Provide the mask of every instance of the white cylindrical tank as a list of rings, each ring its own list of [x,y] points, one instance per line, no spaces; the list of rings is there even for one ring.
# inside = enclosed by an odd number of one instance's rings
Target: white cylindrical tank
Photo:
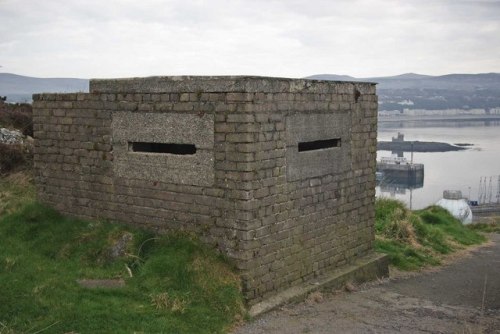
[[[472,224],[472,212],[466,200],[462,196],[461,191],[450,191],[448,190],[443,192],[443,198],[435,204],[447,210],[456,218],[462,222],[462,224]]]

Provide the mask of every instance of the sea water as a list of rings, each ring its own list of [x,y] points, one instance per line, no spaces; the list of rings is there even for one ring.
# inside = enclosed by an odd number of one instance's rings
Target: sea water
[[[436,203],[442,196],[444,190],[461,190],[464,197],[474,200],[482,199],[488,201],[495,202],[500,201],[499,179],[500,175],[500,121],[423,121],[379,123],[378,141],[389,141],[400,132],[404,134],[407,141],[433,141],[454,144],[473,144],[465,150],[449,152],[425,153],[413,153],[413,162],[424,164],[425,171],[423,187],[416,189],[391,189],[390,185],[377,186],[376,191],[377,197],[386,197],[398,199],[404,202],[413,209],[420,209]],[[377,151],[377,159],[391,155],[391,151]],[[405,151],[404,155],[410,162],[412,153]]]

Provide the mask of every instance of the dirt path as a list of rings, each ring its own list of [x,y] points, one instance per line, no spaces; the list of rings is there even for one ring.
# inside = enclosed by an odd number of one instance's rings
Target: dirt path
[[[308,301],[294,305],[288,305],[254,320],[233,332],[237,334],[282,333],[290,334],[295,333],[500,333],[500,234],[491,235],[493,244],[477,249],[468,256],[438,270],[421,273],[409,278],[400,278],[361,287],[355,292],[344,292],[311,296]]]

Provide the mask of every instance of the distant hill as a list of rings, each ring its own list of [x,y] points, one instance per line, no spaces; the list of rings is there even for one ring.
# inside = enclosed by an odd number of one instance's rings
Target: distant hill
[[[365,81],[378,83],[378,89],[404,89],[408,88],[429,89],[461,89],[466,90],[489,89],[499,88],[500,82],[500,73],[468,74],[452,74],[440,76],[433,76],[410,73],[400,75],[387,77],[358,78],[342,75],[326,74],[314,75],[307,77],[309,79],[342,81]]]
[[[384,77],[358,78],[347,75],[322,74],[306,77],[310,79],[342,81],[365,81],[378,83],[377,88],[379,99],[379,110],[390,111],[408,109],[424,109],[431,110],[454,109],[488,109],[500,107],[500,73],[466,74],[452,74],[440,76],[432,76],[413,73],[407,73],[399,75]],[[23,76],[7,73],[0,73],[0,96],[7,96],[7,102],[31,102],[33,93],[72,92],[88,92],[89,79],[65,78],[38,78]]]
[[[89,84],[89,79],[63,78],[37,78],[7,73],[0,73],[0,96],[7,96],[7,102],[31,102],[33,93],[52,93],[59,92],[63,93],[76,92],[88,92]]]
[[[319,74],[317,75],[313,75],[305,78],[308,79],[322,80],[337,81],[361,81],[361,79],[358,79],[354,77],[347,75],[324,74],[323,74]]]
[[[429,78],[433,76],[419,74],[413,73],[407,73],[403,74],[389,77],[384,77],[387,79],[418,79]]]
[[[378,83],[377,90],[379,97],[379,110],[426,109],[430,110],[449,109],[488,109],[500,107],[500,73],[466,74],[452,74],[440,76],[433,76],[410,73],[387,77],[358,78],[328,74],[314,75],[306,78],[321,80],[332,80],[365,81]],[[340,79],[345,77],[349,79]]]

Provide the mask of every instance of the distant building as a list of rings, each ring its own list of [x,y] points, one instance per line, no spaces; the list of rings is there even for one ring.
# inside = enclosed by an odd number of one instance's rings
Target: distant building
[[[469,115],[486,115],[487,113],[485,109],[448,109],[438,110],[416,109],[409,109],[405,108],[402,113],[403,115],[408,116],[446,116]]]
[[[404,134],[399,132],[398,133],[397,137],[392,137],[392,142],[404,142]]]

